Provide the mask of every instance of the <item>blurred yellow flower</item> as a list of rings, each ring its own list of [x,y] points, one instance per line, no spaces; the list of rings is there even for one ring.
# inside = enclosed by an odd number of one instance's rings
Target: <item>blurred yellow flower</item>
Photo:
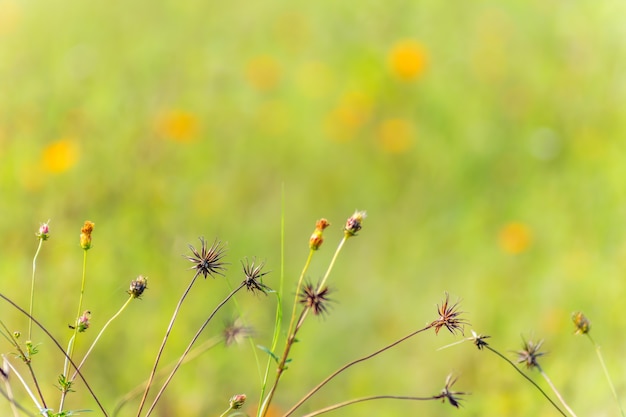
[[[326,127],[329,134],[333,139],[344,142],[352,139],[363,125],[368,122],[371,116],[373,106],[373,102],[371,97],[363,92],[357,91],[353,91],[343,95],[340,99],[338,104],[331,112],[328,116],[326,122]]]
[[[527,250],[532,242],[532,237],[530,229],[525,224],[518,222],[512,222],[507,224],[500,230],[499,237],[499,244],[502,250],[511,254],[518,254]]]
[[[278,84],[280,80],[280,69],[279,65],[273,57],[269,55],[260,55],[250,60],[246,66],[246,78],[255,88],[261,91],[268,91],[274,89]]]
[[[197,136],[199,122],[197,116],[190,112],[178,110],[172,110],[161,115],[157,122],[157,131],[163,136],[171,140],[178,142],[191,142]]]
[[[18,24],[21,16],[21,9],[17,1],[9,0],[7,1],[0,1],[0,34],[10,33]]]
[[[414,130],[413,124],[407,120],[399,118],[391,118],[381,122],[378,129],[378,136],[379,144],[384,152],[396,154],[405,152],[409,150],[413,144]]]
[[[78,157],[78,150],[76,144],[70,139],[65,138],[48,145],[43,151],[41,165],[45,171],[53,173],[59,173],[67,171],[75,165]]]
[[[403,40],[398,42],[392,47],[388,57],[389,66],[393,75],[404,81],[411,81],[419,77],[424,71],[427,61],[427,55],[424,46],[418,42],[413,40]]]

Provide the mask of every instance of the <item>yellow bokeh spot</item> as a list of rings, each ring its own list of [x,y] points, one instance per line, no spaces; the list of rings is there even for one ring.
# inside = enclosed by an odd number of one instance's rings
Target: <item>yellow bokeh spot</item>
[[[410,149],[413,143],[414,132],[414,128],[411,122],[407,120],[399,118],[391,118],[383,121],[380,125],[378,131],[378,137],[379,143],[383,151],[396,154],[405,152]]]
[[[9,0],[7,1],[0,1],[0,35],[13,31],[17,26],[19,22],[21,15],[21,9],[17,1]]]
[[[178,142],[190,142],[197,136],[199,122],[197,116],[190,112],[177,110],[173,110],[165,113],[160,116],[157,125],[158,132],[163,136],[171,140]]]
[[[404,40],[395,44],[392,48],[389,54],[388,59],[389,64],[392,74],[403,81],[410,81],[415,79],[422,75],[426,66],[427,60],[427,56],[426,51],[423,45],[413,40]]]
[[[261,55],[252,59],[247,63],[246,70],[246,78],[255,88],[261,91],[268,91],[274,89],[278,84],[280,80],[280,69],[279,65],[273,57],[268,55]]]
[[[353,139],[363,125],[370,120],[373,106],[373,102],[370,96],[362,92],[354,91],[348,93],[341,97],[337,106],[331,112],[328,116],[326,122],[326,127],[329,134],[333,139],[344,142]]]
[[[527,250],[532,242],[532,237],[530,229],[525,224],[517,222],[512,222],[507,224],[500,230],[499,237],[499,244],[502,250],[511,254],[518,254]]]
[[[42,166],[45,171],[53,173],[61,173],[67,171],[75,165],[78,157],[78,150],[76,145],[71,139],[62,139],[49,145],[44,149],[42,157]]]

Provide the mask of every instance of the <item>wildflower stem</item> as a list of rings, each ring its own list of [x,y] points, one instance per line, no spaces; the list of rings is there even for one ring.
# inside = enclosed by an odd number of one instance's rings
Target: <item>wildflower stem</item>
[[[595,349],[597,355],[600,362],[611,391],[614,398],[619,408],[622,417],[626,417],[615,388],[609,373],[602,355],[600,346],[596,343],[589,333],[585,333],[588,337]]]
[[[107,321],[98,334],[85,354],[82,360],[79,364],[77,368],[74,372],[70,379],[72,382],[76,377],[78,372],[82,367],[86,360],[104,332],[107,328],[123,311],[130,303],[134,299],[133,295],[131,295],[120,309]]]
[[[539,390],[544,397],[553,405],[555,409],[559,411],[560,414],[566,417],[566,415],[559,407],[546,393],[540,386],[522,371],[510,360],[505,356],[499,352],[488,345],[484,345],[484,347],[498,356],[504,360],[508,363],[521,375],[526,379]]]
[[[419,401],[437,400],[441,398],[439,396],[423,397],[404,396],[386,395],[376,395],[349,400],[326,407],[304,415],[301,417],[311,417],[323,414],[332,411],[336,410],[343,407],[361,402],[384,399],[406,400]]]
[[[301,399],[289,410],[287,412],[283,417],[287,417],[294,413],[301,405],[331,380],[338,375],[352,366],[372,358],[390,349],[412,337],[433,327],[432,323],[423,328],[413,332],[378,350],[370,354],[347,363],[328,376]]]
[[[194,343],[196,342],[200,335],[217,312],[240,290],[245,287],[245,282],[242,282],[238,287],[231,291],[231,293],[221,302],[217,305],[213,311],[201,326],[196,333],[181,356],[166,380],[157,394],[146,414],[145,417],[149,416],[153,410],[164,391],[186,357],[189,352],[192,348]]]
[[[31,358],[31,348],[27,348],[25,352],[18,342],[15,337],[9,330],[3,321],[0,320],[0,325],[4,329],[3,336],[10,342],[12,346],[16,348],[19,356],[28,368],[34,383],[36,389],[40,399],[44,407],[47,407],[47,405],[42,392],[34,371],[32,367]]]
[[[577,417],[575,413],[573,411],[565,401],[548,376],[538,364],[535,365],[542,376],[546,381],[553,391],[565,409],[569,412],[572,417]]]
[[[224,338],[217,336],[207,340],[202,344],[193,349],[183,362],[185,364],[199,357],[202,353],[216,346],[222,342]],[[112,413],[113,417],[117,416],[125,404],[132,399],[140,395],[144,388],[144,384],[148,381],[146,380],[122,397],[118,402]],[[162,369],[157,372],[156,377],[158,378],[163,376],[175,366],[175,363],[170,363]]]
[[[19,311],[23,314],[30,318],[50,339],[74,368],[76,369],[77,367],[68,354],[52,334],[37,320],[33,317],[29,315],[27,311],[26,311],[6,296],[0,292],[0,297],[10,304]],[[96,402],[104,417],[108,417],[108,414],[97,397],[89,384],[85,378],[79,370],[78,374],[87,389],[94,400]]]
[[[136,416],[139,417],[144,406],[152,383],[156,372],[157,367],[166,343],[182,304],[202,270],[198,269],[194,275],[188,286],[179,300],[176,306],[159,349],[152,369],[145,388]]]
[[[32,267],[31,288],[30,297],[29,316],[32,316],[33,311],[34,299],[34,290],[35,280],[36,262],[37,258],[42,246],[43,239],[39,239],[38,247],[35,254],[33,258]],[[32,340],[32,321],[33,320],[29,319],[28,328],[28,340]]]
[[[67,375],[68,371],[68,359],[72,359],[74,351],[76,337],[78,333],[79,328],[78,324],[78,320],[81,315],[84,292],[85,286],[86,268],[87,254],[88,250],[83,250],[83,263],[81,285],[78,307],[76,316],[76,320],[74,324],[74,331],[72,336],[68,345],[68,354],[69,358],[67,358],[64,364],[63,375]]]
[[[270,351],[274,351],[278,344],[283,315],[282,304],[282,296],[284,288],[284,266],[285,262],[284,251],[285,244],[284,239],[285,233],[284,214],[281,217],[281,264],[279,290],[275,293],[277,300],[277,304],[272,342]],[[264,409],[264,403],[261,403],[265,396],[265,390],[267,386],[272,357],[268,355],[261,388],[261,392],[259,398],[259,405],[257,408],[257,417],[261,416]],[[312,253],[310,253],[299,279],[298,286],[299,291],[302,282],[304,274],[312,257]],[[291,329],[295,312],[297,301],[298,290],[296,292],[296,296],[294,303],[289,329]],[[284,182],[282,185],[282,209],[284,213]]]
[[[40,411],[41,411],[46,407],[42,407],[24,379],[14,366],[9,362],[4,354],[2,354],[3,363],[6,364],[17,377],[30,397],[33,402]]]
[[[285,349],[277,367],[277,374],[273,384],[263,403],[259,412],[259,416],[265,416],[269,409],[269,405],[272,400],[283,372],[287,369],[286,365],[289,353],[291,348],[295,342],[297,333],[301,327],[309,309],[308,307],[303,309],[300,315],[292,334],[289,335],[287,339]]]
[[[347,235],[344,235],[337,248],[330,263],[326,272],[323,278],[318,287],[319,288],[323,288],[329,276],[331,271],[333,268],[337,258],[343,246],[347,239]]]

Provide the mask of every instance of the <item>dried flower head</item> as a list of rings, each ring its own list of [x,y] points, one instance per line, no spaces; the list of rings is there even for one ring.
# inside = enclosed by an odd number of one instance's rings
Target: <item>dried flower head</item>
[[[144,291],[147,287],[147,277],[140,275],[136,279],[131,281],[130,286],[128,293],[134,298],[140,298]]]
[[[206,280],[209,275],[215,278],[214,274],[224,275],[222,271],[225,270],[225,263],[221,262],[225,253],[225,249],[220,241],[216,239],[211,247],[208,247],[204,238],[200,236],[201,246],[200,251],[196,250],[192,245],[188,245],[194,256],[184,256],[195,265],[189,269],[195,269],[197,275],[202,274]]]
[[[458,396],[467,395],[470,393],[463,392],[459,392],[451,391],[451,387],[454,385],[458,378],[453,378],[451,373],[449,374],[446,379],[445,385],[440,394],[434,397],[441,400],[445,403],[446,398],[453,407],[459,408],[461,404],[460,405],[461,398]]]
[[[245,263],[241,261],[245,278],[243,282],[248,290],[253,292],[257,291],[261,292],[265,294],[267,291],[271,290],[267,285],[263,284],[262,277],[269,272],[262,272],[262,268],[264,267],[265,263],[263,262],[255,266],[255,258],[251,263],[246,259]]]
[[[473,336],[468,339],[472,340],[475,346],[480,350],[481,350],[486,346],[488,346],[488,343],[483,340],[491,337],[487,335],[484,336],[479,334],[477,334],[474,330],[471,331],[472,335]]]
[[[85,221],[83,226],[81,230],[80,239],[80,246],[85,250],[91,249],[92,239],[91,235],[95,225],[92,221]]]
[[[227,323],[222,333],[224,340],[225,345],[228,346],[240,343],[244,339],[250,337],[254,335],[254,330],[250,327],[244,325],[242,320],[239,318],[229,323]]]
[[[440,306],[438,306],[438,310],[439,318],[430,324],[435,328],[436,335],[442,327],[446,327],[453,335],[456,332],[463,334],[463,326],[469,323],[464,319],[458,317],[463,313],[457,309],[459,303],[458,301],[452,305],[449,304],[449,295],[446,291],[445,298]]]
[[[328,297],[329,291],[328,287],[325,286],[321,288],[310,283],[306,283],[301,290],[299,302],[307,308],[311,309],[314,315],[322,315],[328,312],[328,305],[331,300]]]
[[[344,233],[346,237],[356,236],[357,232],[361,230],[362,226],[362,222],[366,217],[366,211],[356,211],[346,222],[344,229]]]
[[[330,224],[326,219],[322,218],[316,222],[316,228],[311,236],[309,241],[309,245],[310,249],[315,250],[319,249],[319,248],[323,242],[323,232]]]
[[[585,315],[581,312],[576,312],[572,314],[572,319],[576,328],[575,334],[587,334],[590,330],[590,322]]]
[[[35,234],[37,238],[43,241],[47,240],[49,238],[50,228],[49,230],[49,225],[50,219],[46,222],[41,224],[39,228],[37,233]]]
[[[540,366],[537,361],[537,359],[545,354],[544,352],[540,352],[539,350],[543,344],[543,340],[538,341],[540,342],[527,341],[523,339],[523,349],[517,352],[518,356],[517,363],[525,363],[527,368],[531,369],[535,367],[540,368]]]
[[[242,408],[247,398],[245,394],[239,394],[232,397],[231,397],[229,401],[230,409],[233,410]]]

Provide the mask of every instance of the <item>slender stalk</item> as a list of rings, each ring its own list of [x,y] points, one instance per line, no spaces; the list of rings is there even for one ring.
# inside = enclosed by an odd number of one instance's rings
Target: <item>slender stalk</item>
[[[68,354],[52,334],[48,331],[46,327],[33,317],[26,311],[2,293],[0,293],[0,297],[10,304],[19,311],[23,314],[30,318],[33,322],[36,325],[50,338],[57,348],[61,351],[64,356],[68,360],[72,367],[77,368],[77,366],[69,356]],[[97,404],[104,417],[108,417],[108,413],[106,411],[85,378],[79,370],[78,375],[82,381],[92,397]]]
[[[348,237],[344,235],[337,248],[330,263],[326,272],[323,278],[318,287],[321,288],[324,286],[330,274],[331,270],[332,270],[340,252]]]
[[[433,327],[433,324],[430,324],[425,327],[413,332],[382,348],[370,354],[347,363],[331,374],[316,386],[293,406],[283,417],[287,417],[294,413],[301,405],[318,391],[331,380],[341,373],[354,365],[372,358],[390,349],[412,337]]]
[[[261,406],[259,410],[258,416],[265,417],[272,399],[274,395],[279,381],[285,369],[285,365],[291,348],[295,340],[296,331],[302,324],[307,314],[308,308],[304,309],[295,327],[292,331],[296,314],[296,309],[304,275],[308,269],[315,250],[311,249],[308,256],[301,274],[299,278],[290,322],[289,329],[284,351],[281,360],[278,365],[276,378],[270,391]],[[318,287],[323,288],[332,270],[340,252],[344,244],[347,239],[347,235],[344,235],[337,248],[323,278]]]
[[[595,342],[588,332],[584,333],[586,334],[594,347],[599,360],[608,383],[613,396],[619,408],[622,417],[626,417],[615,388],[609,373],[602,355],[600,346]]]
[[[118,311],[118,312],[111,317],[105,324],[100,331],[85,354],[82,360],[79,364],[77,368],[74,372],[70,379],[71,382],[76,378],[77,372],[81,369],[87,358],[90,354],[99,340],[102,335],[107,328],[123,311],[130,303],[134,298],[132,294],[124,304]]]
[[[35,405],[40,412],[45,408],[40,404],[26,382],[21,375],[13,365],[9,362],[4,354],[2,353],[3,363],[6,364],[17,377],[22,384],[25,390],[28,394]]]
[[[223,340],[222,336],[217,336],[205,341],[205,342],[192,350],[182,363],[185,364],[195,359],[208,350],[220,344]],[[112,413],[113,417],[117,416],[124,405],[130,400],[140,395],[143,391],[146,380],[122,397],[118,402]],[[175,365],[175,363],[170,363],[162,369],[157,372],[156,377],[157,379],[165,375],[166,373],[171,371]]]
[[[83,263],[81,284],[80,293],[75,323],[73,333],[68,344],[68,356],[65,358],[62,376],[67,376],[69,371],[69,364],[68,360],[72,360],[75,348],[77,335],[79,330],[79,318],[81,315],[83,299],[84,295],[86,272],[87,254],[88,250],[83,248]],[[68,389],[62,389],[59,407],[59,412],[63,411],[64,402],[68,392]]]
[[[555,409],[559,411],[560,414],[566,417],[568,417],[551,398],[547,394],[540,386],[527,375],[522,371],[510,360],[505,356],[499,352],[488,345],[484,345],[484,347],[492,352],[497,355],[508,363],[521,375],[540,391],[543,396],[553,405]]]
[[[572,417],[577,417],[576,415],[566,402],[564,400],[560,393],[556,388],[548,376],[538,364],[535,365],[542,376],[546,381],[551,388],[554,393],[560,401],[564,408],[569,412]]]
[[[164,391],[184,360],[194,344],[208,324],[218,311],[240,290],[245,287],[245,282],[242,282],[239,286],[232,291],[222,302],[220,302],[198,330],[172,370],[153,401],[145,416],[146,417],[150,415]]]
[[[274,326],[271,346],[270,351],[274,352],[278,343],[282,321],[283,314],[282,305],[282,296],[284,288],[285,240],[285,224],[284,220],[285,216],[285,201],[284,182],[281,188],[281,224],[280,257],[281,261],[280,266],[280,279],[278,291],[275,293],[277,300],[277,305]],[[267,386],[272,359],[272,357],[268,355],[261,385],[261,392],[259,398],[259,405],[257,408],[257,417],[260,417],[263,407],[262,402],[265,396],[265,391]]]
[[[14,417],[19,417],[19,406],[16,402],[12,390],[11,385],[8,379],[8,372],[5,372],[6,367],[3,366],[1,378],[5,384],[6,392],[1,391],[3,396],[9,401]]]
[[[264,417],[269,409],[269,406],[277,389],[281,377],[286,369],[286,365],[290,350],[296,340],[296,336],[303,323],[308,311],[308,308],[304,308],[301,313],[292,334],[287,338],[285,349],[277,367],[277,374],[273,384],[262,405],[261,410],[261,415]]]
[[[423,397],[404,396],[384,395],[376,395],[349,400],[326,407],[304,415],[301,417],[312,417],[336,410],[343,407],[361,402],[384,399],[407,400],[420,401],[437,400],[441,398],[439,396]]]
[[[78,325],[78,319],[81,315],[84,294],[86,273],[87,250],[83,250],[83,264],[82,273],[81,286],[79,300],[76,317],[76,321],[74,326],[74,330],[72,338],[75,340],[78,333],[79,326]],[[69,357],[73,358],[75,343],[71,343],[71,349],[69,349]],[[68,371],[68,363],[69,362],[65,361],[63,375],[67,375]]]
[[[3,321],[0,320],[0,325],[4,330],[2,334],[11,344],[17,350],[19,357],[21,357],[28,369],[40,399],[45,409],[47,405],[42,392],[36,375],[32,366],[31,355],[31,349],[33,348],[27,346],[27,351],[25,352],[22,348],[13,334],[9,330]]]
[[[36,266],[36,261],[42,247],[43,239],[40,238],[38,246],[35,254],[33,258],[32,265],[31,287],[30,298],[29,314],[31,317],[33,313],[34,297],[35,276]],[[28,326],[28,340],[32,340],[32,320],[29,319]]]
[[[179,300],[176,306],[159,349],[144,392],[136,416],[139,417],[144,406],[152,383],[156,372],[157,367],[167,341],[183,302],[189,293],[201,270],[197,270],[188,286]]]

